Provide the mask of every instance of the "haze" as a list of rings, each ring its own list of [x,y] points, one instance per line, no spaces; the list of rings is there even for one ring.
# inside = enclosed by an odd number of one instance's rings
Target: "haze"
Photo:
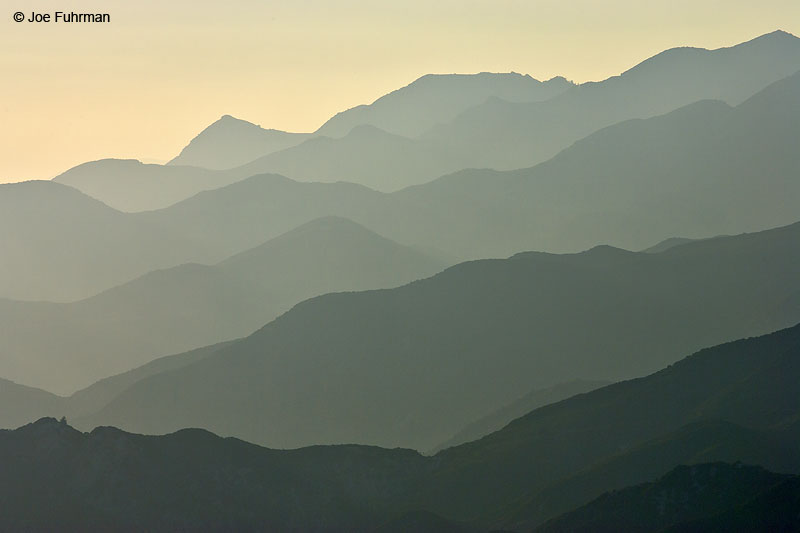
[[[226,112],[271,128],[311,132],[338,111],[372,100],[429,72],[522,72],[543,80],[560,74],[577,82],[602,79],[621,72],[660,50],[683,44],[708,48],[726,47],[778,28],[800,35],[800,4],[792,0],[777,0],[757,3],[742,1],[575,1],[440,1],[369,2],[360,0],[273,2],[241,0],[224,3],[188,1],[92,2],[75,0],[68,8],[77,12],[110,12],[112,23],[71,25],[14,23],[11,3],[2,12],[0,63],[4,83],[0,87],[0,182],[52,177],[81,162],[108,157],[126,157],[165,162],[176,154],[189,138]],[[52,12],[66,7],[57,2],[44,1],[24,6],[23,11]]]

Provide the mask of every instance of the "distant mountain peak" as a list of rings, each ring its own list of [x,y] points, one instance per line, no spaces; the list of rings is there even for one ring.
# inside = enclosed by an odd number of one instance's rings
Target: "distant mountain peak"
[[[751,42],[762,39],[764,40],[771,39],[797,39],[799,38],[791,33],[778,29],[777,30],[770,32],[755,38],[747,42]]]
[[[195,166],[213,169],[229,169],[248,163],[260,157],[298,144],[308,137],[304,134],[291,133],[273,129],[266,129],[257,124],[235,117],[229,114],[225,114],[205,128],[184,147],[179,155],[166,164],[171,165],[182,165]]]
[[[560,94],[572,86],[566,80],[558,79],[553,83],[540,81],[528,75],[514,72],[498,73],[481,72],[470,74],[425,74],[407,85],[382,96],[370,104],[357,106],[337,114],[317,130],[317,134],[332,137],[342,137],[359,124],[373,124],[388,132],[409,137],[416,137],[438,124],[446,123],[468,108],[483,103],[489,96],[497,96],[511,101],[530,102],[547,100]]]
[[[223,115],[217,120],[205,128],[200,135],[212,129],[220,127],[233,127],[252,128],[265,129],[258,125],[243,119],[238,118],[228,114]]]
[[[61,441],[65,435],[74,436],[82,433],[71,426],[63,419],[60,421],[52,417],[44,417],[21,427],[17,430],[23,434],[34,435],[40,439],[47,438],[51,439],[51,442],[56,441]]]

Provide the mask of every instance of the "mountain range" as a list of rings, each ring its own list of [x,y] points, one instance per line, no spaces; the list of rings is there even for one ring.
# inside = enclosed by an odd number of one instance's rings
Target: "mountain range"
[[[519,74],[427,75],[372,102],[337,114],[312,133],[272,130],[226,115],[204,129],[166,166],[111,158],[79,165],[50,180],[0,185],[0,429],[0,505],[0,530],[419,531],[800,531],[800,190],[800,39],[780,30],[726,49],[673,48],[604,81],[575,84],[559,76],[544,82]]]
[[[513,402],[467,425],[451,438],[433,448],[434,453],[442,450],[481,438],[502,428],[513,420],[540,407],[551,404],[576,395],[591,391],[612,383],[608,381],[576,380],[541,389],[534,389]]]
[[[248,335],[304,299],[326,293],[392,287],[435,274],[447,265],[423,252],[397,244],[345,219],[326,217],[305,224],[283,235],[212,266],[188,264],[149,273],[140,278],[81,301],[70,303],[27,302],[0,300],[0,353],[8,354],[0,362],[0,374],[15,381],[61,393],[70,393],[99,379],[143,364],[156,357]]]
[[[348,218],[398,243],[420,246],[455,260],[488,257],[504,257],[521,250],[578,251],[602,242],[629,249],[641,249],[669,237],[701,238],[780,226],[796,220],[795,206],[800,198],[800,182],[795,180],[800,164],[794,141],[800,134],[800,73],[773,84],[734,109],[720,102],[699,102],[660,117],[624,122],[593,134],[547,162],[528,169],[504,172],[480,170],[463,171],[388,195],[349,183],[300,183],[275,175],[255,176],[212,191],[202,192],[169,208],[134,214],[120,213],[57,183],[33,182],[0,187],[6,208],[0,215],[8,228],[0,237],[11,259],[0,265],[5,286],[0,287],[0,295],[17,299],[73,300],[87,297],[151,271],[188,262],[215,263],[321,216],[335,215]],[[52,209],[41,208],[53,201]]]
[[[228,176],[224,173],[198,167],[145,164],[135,160],[105,159],[85,163],[56,176],[52,181],[76,188],[92,198],[99,199],[109,206],[124,212],[132,212],[167,207],[201,191],[218,188],[237,181],[236,176]]]
[[[316,134],[336,138],[345,136],[356,126],[369,125],[403,137],[417,137],[437,125],[449,122],[466,110],[483,103],[490,98],[499,98],[511,102],[535,102],[548,100],[571,89],[575,85],[560,76],[543,82],[529,76],[516,73],[483,73],[470,75],[456,74],[437,75],[433,74],[425,75],[406,86],[381,97],[371,104],[358,106],[339,113],[327,121],[317,130]]]
[[[138,381],[153,375],[177,369],[210,356],[231,343],[228,341],[178,354],[161,357],[125,372],[104,378],[68,396],[60,396],[38,388],[21,385],[5,379],[0,379],[0,397],[3,401],[0,405],[0,428],[13,429],[33,420],[50,416],[67,417],[71,418],[91,415],[101,409],[116,397]]]
[[[191,175],[194,170],[143,166],[135,175],[128,164],[114,170],[114,163],[103,162],[102,186],[93,167],[80,166],[57,178],[116,208],[128,211],[162,208],[207,188],[209,180],[220,186],[261,173],[281,173],[298,180],[354,182],[387,192],[428,181],[440,175],[467,168],[518,169],[541,163],[589,134],[624,120],[656,116],[704,99],[717,99],[735,106],[769,85],[800,70],[800,39],[780,30],[730,48],[710,50],[691,48],[673,48],[649,59],[618,76],[603,81],[574,86],[559,77],[544,83],[518,74],[494,74],[427,76],[368,105],[338,114],[311,136],[263,130],[249,123],[225,116],[206,130],[185,149],[198,157],[177,157],[171,164],[205,165],[204,157],[238,162],[240,166],[212,174],[198,172],[197,184],[191,187],[184,178],[173,177],[167,193],[146,186],[160,176]],[[253,136],[263,140],[265,152],[248,151],[248,161],[232,145],[247,150],[263,141],[253,141]],[[130,193],[142,183],[143,193]]]
[[[451,122],[436,127],[420,137],[446,143],[463,150],[465,166],[481,168],[511,169],[530,166],[548,159],[573,143],[602,128],[629,119],[650,117],[663,114],[696,101],[711,99],[720,100],[734,106],[739,104],[768,85],[800,71],[800,39],[784,31],[777,31],[731,47],[712,50],[684,47],[669,49],[650,58],[619,75],[600,82],[581,84],[543,103],[515,103],[496,98],[464,111]]]
[[[534,410],[487,437],[425,457],[408,450],[348,445],[311,447],[294,450],[270,450],[191,429],[160,437],[135,435],[104,426],[83,434],[51,418],[11,431],[0,431],[0,451],[6,459],[0,474],[0,500],[6,503],[0,522],[5,528],[38,527],[102,528],[115,523],[134,529],[296,529],[310,531],[399,529],[404,523],[463,532],[499,528],[523,531],[542,525],[555,531],[558,524],[627,524],[633,515],[638,524],[669,525],[677,521],[720,520],[747,515],[754,519],[794,519],[789,505],[800,496],[795,479],[749,467],[721,465],[717,462],[762,464],[774,472],[796,475],[800,470],[798,456],[800,403],[790,384],[800,379],[800,325],[762,337],[742,340],[703,350],[647,377],[615,384]],[[575,477],[592,476],[593,483],[581,492],[559,491],[560,501],[554,502],[542,496]],[[606,502],[643,500],[641,507],[608,511]],[[653,512],[652,492],[662,495],[664,513]],[[45,495],[54,504],[43,507],[38,503]]]
[[[490,414],[532,390],[576,379],[617,380],[649,373],[678,359],[681,354],[745,335],[761,334],[800,321],[800,224],[758,233],[696,241],[656,254],[630,252],[603,246],[578,254],[521,253],[506,260],[488,260],[462,263],[430,278],[394,289],[325,295],[305,301],[251,335],[201,362],[138,382],[95,415],[76,422],[83,427],[112,425],[136,432],[163,433],[194,426],[273,447],[349,442],[430,450],[481,416]]]

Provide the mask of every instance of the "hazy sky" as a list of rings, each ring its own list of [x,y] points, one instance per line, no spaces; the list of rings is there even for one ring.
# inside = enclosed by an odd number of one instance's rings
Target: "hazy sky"
[[[164,161],[176,155],[194,135],[225,113],[269,127],[297,131],[313,131],[334,113],[372,100],[427,73],[517,71],[543,80],[559,74],[576,81],[596,80],[617,74],[663,49],[684,45],[712,48],[731,45],[780,28],[800,36],[800,0],[395,0],[278,0],[100,0],[42,1],[2,0],[0,31],[0,181],[49,178],[78,163],[110,156]],[[58,10],[110,13],[111,24],[15,23],[14,11],[52,13]]]

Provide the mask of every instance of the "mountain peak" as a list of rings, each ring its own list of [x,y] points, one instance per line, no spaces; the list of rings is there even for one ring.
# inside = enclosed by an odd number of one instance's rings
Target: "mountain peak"
[[[21,433],[36,436],[37,439],[47,439],[53,442],[59,441],[65,436],[69,436],[82,435],[82,433],[71,426],[63,419],[60,421],[52,417],[43,417],[34,422],[25,425],[16,430]]]
[[[228,114],[223,115],[217,120],[205,128],[200,135],[212,129],[222,127],[231,128],[235,127],[248,128],[255,128],[262,130],[261,126],[245,120],[233,116]]]
[[[748,42],[759,40],[790,39],[794,40],[798,39],[798,37],[790,33],[780,29],[767,33],[756,38]]]
[[[235,117],[229,114],[224,114],[217,120],[206,127],[183,149],[179,155],[166,164],[171,165],[187,165],[220,170],[241,166],[267,154],[297,145],[308,137],[304,134],[290,133],[274,129],[266,129],[257,124]]]

